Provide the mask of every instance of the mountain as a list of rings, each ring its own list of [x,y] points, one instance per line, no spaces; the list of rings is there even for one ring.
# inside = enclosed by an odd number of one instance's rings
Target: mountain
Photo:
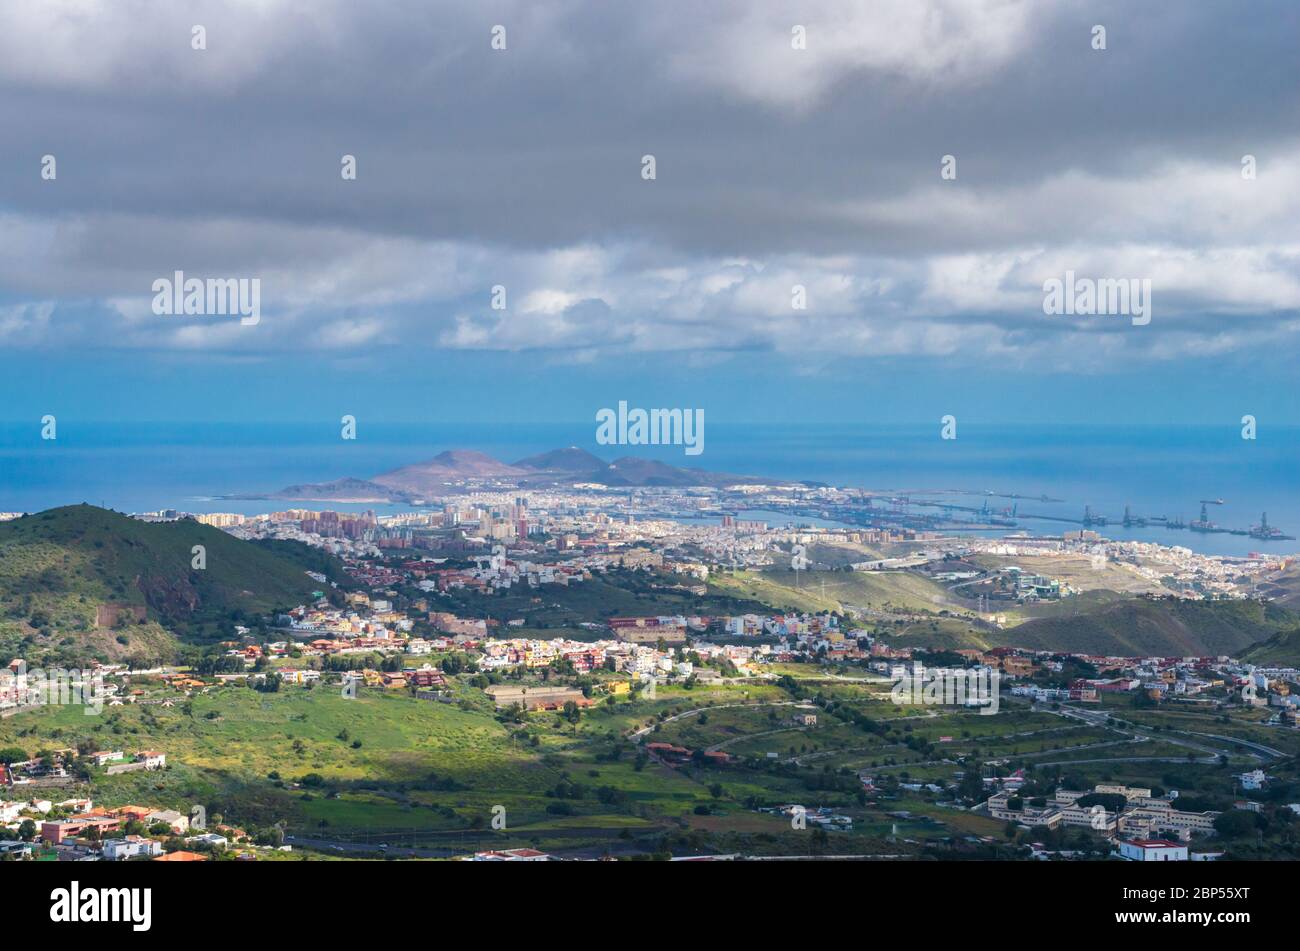
[[[153,524],[87,505],[60,508],[0,523],[0,650],[33,662],[51,658],[75,661],[92,657],[171,661],[180,639],[203,642],[231,636],[234,623],[250,623],[261,614],[305,603],[322,585],[305,574],[310,568],[342,580],[341,565],[333,558],[295,543],[261,544],[241,540],[191,519]],[[203,546],[206,566],[193,568],[194,546]]]
[[[1261,582],[1258,587],[1258,593],[1286,607],[1300,607],[1300,565],[1292,565],[1282,572],[1270,579]]]
[[[282,500],[358,502],[381,501],[407,502],[424,496],[437,495],[471,480],[493,480],[520,487],[540,488],[573,483],[591,483],[617,487],[652,486],[666,487],[725,486],[748,483],[791,484],[785,480],[711,472],[697,468],[685,468],[654,460],[626,456],[609,463],[576,446],[536,454],[510,465],[475,450],[448,450],[427,461],[397,468],[368,479],[344,478],[330,482],[290,486],[269,497]]]
[[[451,450],[442,452],[429,461],[401,467],[374,477],[372,481],[391,490],[419,494],[433,493],[444,490],[450,484],[472,479],[502,479],[528,475],[527,470],[505,464],[481,452],[470,450]]]
[[[391,488],[371,481],[353,478],[342,478],[331,482],[302,484],[287,487],[269,498],[289,500],[348,502],[354,503],[377,502],[386,502],[393,498],[394,492]]]
[[[596,471],[606,466],[605,461],[585,450],[575,447],[570,447],[563,449],[557,449],[525,458],[514,463],[515,468],[544,471],[572,473]]]
[[[764,481],[756,478],[719,473],[712,473],[696,468],[681,468],[657,461],[627,456],[616,460],[601,469],[588,474],[585,481],[599,482],[609,486],[660,486],[669,487],[708,486],[721,487],[733,484],[748,483]]]

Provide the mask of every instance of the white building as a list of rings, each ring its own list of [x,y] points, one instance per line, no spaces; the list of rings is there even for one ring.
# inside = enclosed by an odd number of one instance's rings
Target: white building
[[[1166,840],[1152,839],[1136,839],[1132,840],[1118,840],[1117,845],[1119,854],[1127,860],[1144,862],[1165,861],[1187,861],[1189,857],[1187,845]]]
[[[151,826],[159,823],[168,825],[176,834],[182,834],[189,830],[189,818],[173,810],[162,810],[149,813],[145,818],[146,825]]]
[[[1257,790],[1263,787],[1267,778],[1263,770],[1259,769],[1243,773],[1239,775],[1238,780],[1243,790]]]
[[[0,801],[0,823],[8,824],[17,821],[22,812],[30,807],[26,802],[16,801]]]
[[[228,839],[224,836],[210,832],[199,835],[190,837],[185,840],[187,844],[205,844],[217,849],[225,849],[228,845]]]
[[[480,852],[475,853],[473,861],[525,861],[540,862],[549,861],[550,858],[548,854],[529,848],[518,848],[520,849],[499,850]]]
[[[144,855],[152,857],[160,855],[163,849],[159,842],[136,835],[106,840],[103,846],[103,854],[106,859],[114,861],[129,859]]]

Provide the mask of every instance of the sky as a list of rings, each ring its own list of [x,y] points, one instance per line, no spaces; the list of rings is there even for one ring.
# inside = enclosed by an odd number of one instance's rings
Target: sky
[[[1227,3],[940,0],[613,3],[519,0],[461,2],[0,0],[0,419],[308,421],[348,413],[373,421],[581,421],[616,403],[704,408],[717,422],[936,422],[944,414],[989,423],[1187,423],[1300,423],[1292,379],[1300,337],[1300,8],[1292,2]],[[188,277],[259,280],[261,320],[155,314],[153,283],[180,270]],[[1044,282],[1066,276],[1151,281],[1151,318],[1044,314]]]

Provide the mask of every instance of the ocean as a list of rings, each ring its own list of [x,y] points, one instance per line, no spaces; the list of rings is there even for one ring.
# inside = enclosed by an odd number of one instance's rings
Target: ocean
[[[953,503],[1002,509],[1016,503],[1020,517],[1034,513],[1079,519],[1086,505],[1113,521],[1102,534],[1181,545],[1213,555],[1300,551],[1300,543],[1151,527],[1126,529],[1116,523],[1128,505],[1134,515],[1197,519],[1202,499],[1224,501],[1207,507],[1210,519],[1227,528],[1250,528],[1266,510],[1271,525],[1300,536],[1300,501],[1295,490],[1300,464],[1300,429],[1268,427],[1254,440],[1243,440],[1236,426],[984,426],[962,423],[956,440],[940,440],[939,426],[753,425],[709,421],[703,455],[686,456],[680,447],[596,446],[594,424],[360,424],[356,441],[342,441],[335,420],[312,424],[210,424],[80,423],[60,419],[57,440],[42,440],[38,423],[0,423],[0,511],[31,511],[83,501],[129,512],[159,510],[262,512],[285,504],[254,500],[224,500],[218,496],[272,492],[294,483],[326,481],[346,476],[364,478],[456,448],[476,449],[508,462],[556,447],[578,445],[605,459],[631,454],[709,470],[908,492],[958,490]],[[1021,518],[1021,529],[1049,535],[1079,526]],[[333,506],[390,512],[395,506]],[[1026,497],[1017,500],[984,495],[988,492]],[[1043,494],[1062,502],[1039,502]]]

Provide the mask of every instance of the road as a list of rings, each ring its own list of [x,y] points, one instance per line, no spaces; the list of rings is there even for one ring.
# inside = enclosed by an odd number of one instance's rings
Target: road
[[[1034,705],[1034,711],[1053,713],[1132,737],[1134,741],[1154,739],[1207,755],[1197,758],[1196,762],[1207,763],[1217,762],[1217,757],[1231,755],[1235,750],[1201,744],[1185,738],[1191,736],[1204,737],[1246,749],[1250,755],[1259,760],[1284,758],[1284,753],[1268,746],[1235,737],[1192,731],[1170,730],[1162,731],[1156,736],[1116,726],[1107,713],[1064,706],[1054,710],[1044,706]],[[1166,757],[1145,757],[1134,759],[1122,759],[1118,761],[1187,762],[1176,758]],[[1041,765],[1061,765],[1056,763],[1042,763]],[[1094,762],[1089,760],[1077,760],[1073,762]]]
[[[1215,756],[1198,757],[1192,760],[1185,757],[1154,756],[1150,757],[1120,757],[1097,759],[1078,759],[1074,760],[1042,762],[1034,765],[1041,766],[1068,766],[1080,764],[1102,763],[1138,762],[1180,763],[1185,764],[1193,762],[1208,765],[1212,765],[1218,762],[1219,757]]]
[[[387,849],[381,849],[378,844],[341,840],[324,839],[286,835],[285,844],[296,847],[304,847],[327,853],[342,855],[362,853],[373,856],[412,858],[445,858],[464,853],[449,849],[391,846]]]
[[[1191,731],[1182,731],[1197,736],[1202,736],[1223,741],[1245,747],[1270,758],[1279,759],[1287,756],[1283,752],[1261,744],[1235,737]]]

